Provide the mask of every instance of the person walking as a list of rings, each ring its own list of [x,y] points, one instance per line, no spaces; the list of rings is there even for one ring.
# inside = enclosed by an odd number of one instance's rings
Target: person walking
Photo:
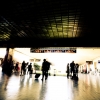
[[[48,77],[48,63],[45,58],[44,60],[43,58],[42,69],[42,81],[44,80],[44,76],[46,81]]]
[[[8,83],[10,76],[11,78],[12,72],[12,56],[8,54],[8,51],[7,54],[6,54],[3,62],[2,63],[2,70],[4,82],[4,86],[5,86],[4,88],[6,91]]]

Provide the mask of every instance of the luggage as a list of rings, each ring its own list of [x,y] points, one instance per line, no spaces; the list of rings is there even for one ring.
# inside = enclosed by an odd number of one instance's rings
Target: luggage
[[[39,72],[38,75],[36,72],[35,77],[37,80],[40,76]]]

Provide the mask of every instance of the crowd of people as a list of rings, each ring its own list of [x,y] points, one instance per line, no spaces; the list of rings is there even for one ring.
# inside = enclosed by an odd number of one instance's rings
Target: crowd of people
[[[24,60],[21,65],[22,66],[18,66],[21,64],[18,62],[17,61],[15,65],[12,59],[12,57],[10,54],[8,58],[7,56],[9,55],[6,55],[4,59],[1,61],[2,72],[3,78],[4,76],[5,84],[4,82],[5,86],[5,90],[6,89],[9,79],[13,73],[17,73],[21,75],[20,76],[24,75],[29,73],[30,75],[32,71],[32,63],[29,64],[28,61],[26,64]]]
[[[14,63],[12,59],[12,56],[7,57],[6,58],[7,54],[2,62],[2,69],[3,75],[4,75],[6,79],[5,87],[5,89],[8,83],[9,78],[12,74],[13,73],[15,72],[20,73],[20,76],[27,74],[32,74],[33,70],[33,68],[32,63],[26,62],[24,61],[22,62],[20,67],[19,68],[20,63],[18,62],[16,62],[15,66]],[[72,62],[67,64],[67,69],[66,74],[67,72],[67,77],[68,79],[71,75],[71,78],[73,78],[75,74],[78,78],[78,70],[79,64],[75,64],[73,60]],[[52,64],[45,59],[43,59],[41,70],[42,72],[42,79],[41,80],[43,81],[45,77],[45,80],[47,80],[48,76],[48,72],[50,69],[50,65]]]
[[[13,73],[19,73],[21,77],[22,76],[28,74],[32,74],[33,72],[33,68],[32,63],[27,62],[23,61],[21,64],[21,66],[19,62],[14,63],[12,59],[12,55],[11,57],[10,55],[8,59],[8,55],[6,55],[4,59],[3,59],[1,64],[2,68],[2,72],[4,77],[6,81],[5,82],[5,89],[6,89],[9,79]],[[45,76],[45,81],[48,77],[48,71],[50,68],[51,63],[47,61],[45,60],[47,59],[44,59],[42,65],[41,69],[42,73],[42,79],[41,79],[43,82]]]
[[[67,72],[67,78],[71,77],[72,79],[76,77],[78,77],[78,72],[79,64],[76,63],[75,65],[74,61],[72,61],[72,62],[67,64],[67,69],[66,74]]]

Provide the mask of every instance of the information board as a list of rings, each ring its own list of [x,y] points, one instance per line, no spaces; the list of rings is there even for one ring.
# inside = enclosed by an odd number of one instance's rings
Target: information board
[[[76,53],[76,48],[72,47],[45,47],[43,48],[31,48],[30,51],[32,53]]]

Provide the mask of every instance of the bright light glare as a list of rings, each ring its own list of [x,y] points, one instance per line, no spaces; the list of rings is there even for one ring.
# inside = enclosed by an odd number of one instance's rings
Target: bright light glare
[[[12,99],[13,100],[13,95],[15,99],[16,98],[18,93],[19,87],[20,87],[19,84],[19,79],[15,77],[13,77],[13,81],[11,82],[9,82],[8,87],[7,94],[8,96],[6,97],[9,97],[9,95],[11,99],[10,100]],[[9,79],[9,81],[10,81],[10,80]],[[8,99],[8,98],[7,98],[7,99]]]
[[[4,58],[5,54],[6,54],[6,48],[0,48],[0,58]]]

